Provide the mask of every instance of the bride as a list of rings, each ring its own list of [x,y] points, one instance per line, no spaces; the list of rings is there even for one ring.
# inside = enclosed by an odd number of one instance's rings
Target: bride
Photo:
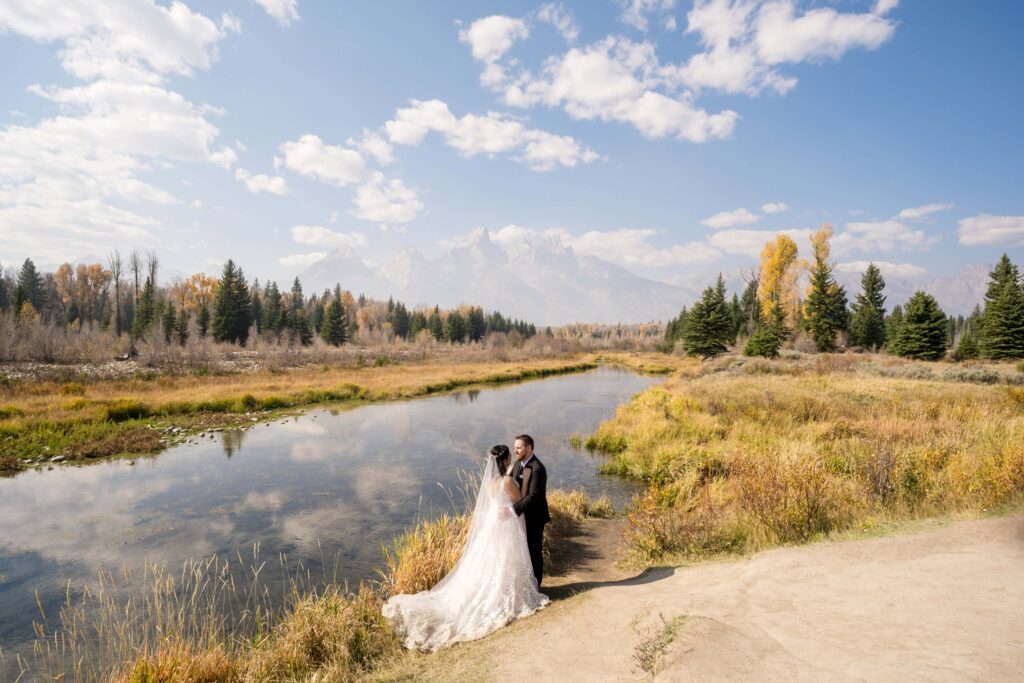
[[[511,475],[511,455],[508,446],[498,445],[491,449],[475,505],[465,546],[461,556],[451,571],[432,589],[411,595],[396,595],[387,600],[382,608],[383,615],[403,638],[406,648],[432,652],[457,642],[478,639],[519,618],[527,616],[548,603],[548,597],[540,593],[533,572],[527,544],[523,517],[507,513],[506,509],[524,495]]]

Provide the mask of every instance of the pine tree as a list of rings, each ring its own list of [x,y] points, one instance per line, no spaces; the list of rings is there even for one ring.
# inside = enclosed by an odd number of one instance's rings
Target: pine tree
[[[900,342],[899,331],[902,326],[904,317],[902,306],[896,304],[889,316],[885,318],[885,332],[886,340],[885,347],[887,352],[894,355],[901,355],[899,345]]]
[[[209,330],[210,318],[209,310],[207,306],[204,305],[200,307],[197,319],[197,327],[201,338],[206,338]]]
[[[989,276],[989,282],[986,294],[979,341],[982,352],[988,358],[996,359],[1024,357],[1024,294],[1021,287],[1019,270],[1004,253]]]
[[[173,304],[168,304],[163,315],[163,331],[165,342],[171,343],[175,331],[177,327],[177,321],[175,311]]]
[[[0,265],[0,311],[7,311],[11,304],[6,280],[3,273],[3,267]]]
[[[251,321],[250,314],[250,297],[248,287],[241,269],[236,267],[230,258],[225,265],[215,299],[212,320],[213,338],[217,341],[238,343],[244,347],[247,340]]]
[[[267,337],[279,338],[285,320],[281,294],[275,281],[265,286],[262,308],[262,323],[260,328]]]
[[[141,292],[132,323],[131,330],[131,335],[133,339],[137,339],[143,336],[156,319],[156,306],[154,285],[151,279],[147,277]]]
[[[393,331],[396,336],[403,339],[408,339],[410,332],[411,320],[407,309],[403,303],[399,302],[396,304],[392,304],[392,310],[390,316]]]
[[[444,340],[444,329],[439,309],[436,305],[428,319],[428,327],[434,339],[439,342]]]
[[[256,327],[257,334],[263,334],[263,330],[262,299],[259,287],[259,280],[255,279],[251,288],[250,305],[250,313],[252,320]]]
[[[409,338],[414,339],[419,335],[420,331],[427,328],[427,320],[425,315],[420,311],[416,311],[411,314],[410,323]]]
[[[311,317],[311,324],[315,334],[320,334],[323,326],[326,309],[323,300],[316,300],[313,306],[313,309]]]
[[[759,274],[755,273],[745,288],[742,296],[740,300],[740,306],[743,317],[743,323],[737,333],[747,336],[751,335],[762,322],[761,308],[757,296],[759,284]]]
[[[834,350],[837,333],[846,328],[847,320],[846,304],[847,300],[844,288],[835,281],[828,259],[830,251],[828,242],[832,234],[832,226],[827,224],[811,237],[813,257],[810,273],[810,288],[803,311],[805,329],[810,332],[819,352],[828,352]]]
[[[959,342],[953,354],[953,359],[958,361],[975,359],[979,357],[979,348],[972,334],[965,332],[961,337]]]
[[[444,338],[451,343],[463,343],[466,335],[466,325],[463,316],[456,310],[451,310],[448,314],[444,322]]]
[[[182,310],[178,316],[176,334],[177,341],[181,346],[185,346],[187,344],[189,337],[189,327],[190,315],[188,311]]]
[[[946,335],[946,317],[932,296],[922,291],[917,291],[907,303],[901,323],[896,333],[896,346],[898,355],[917,359],[938,360],[945,356],[948,349]]]
[[[37,312],[42,312],[46,297],[45,285],[43,276],[39,273],[31,259],[26,258],[19,273],[18,280],[18,285],[22,290],[24,299],[30,302]]]
[[[700,300],[694,304],[687,317],[683,327],[682,338],[684,348],[689,355],[711,357],[722,353],[735,341],[733,320],[725,299],[725,287],[723,277],[719,274],[716,285],[705,289]]]
[[[886,338],[885,316],[884,303],[886,298],[883,294],[885,282],[878,268],[871,262],[861,278],[862,290],[856,297],[850,323],[850,341],[852,345],[866,348],[877,349],[884,346]]]
[[[782,339],[777,330],[767,325],[762,325],[755,329],[753,333],[749,338],[742,353],[747,356],[760,356],[768,358],[772,358],[777,357]]]
[[[484,316],[483,309],[478,307],[474,307],[470,309],[467,320],[467,333],[471,342],[478,342],[485,336],[486,330],[486,324]]]
[[[321,335],[325,343],[334,346],[339,346],[345,343],[347,339],[348,326],[346,321],[344,308],[340,301],[336,298],[331,300],[325,311],[323,324],[321,330]]]

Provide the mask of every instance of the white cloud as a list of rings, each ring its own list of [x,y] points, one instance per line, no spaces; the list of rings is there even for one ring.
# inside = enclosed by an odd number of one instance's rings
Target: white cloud
[[[665,19],[663,25],[666,31],[672,32],[676,31],[678,27],[677,20],[675,16],[670,16]]]
[[[875,4],[874,11],[875,14],[881,15],[885,14],[894,9],[898,6],[900,0],[877,0]]]
[[[596,119],[629,123],[647,137],[656,138],[671,136],[695,142],[731,136],[738,115],[729,109],[712,115],[694,105],[689,94],[677,97],[663,93],[659,89],[673,89],[677,80],[672,68],[661,66],[650,43],[636,43],[620,37],[610,37],[584,48],[572,48],[565,54],[547,58],[542,74],[521,73],[516,78],[492,85],[510,105],[527,107],[539,104],[562,108],[573,118],[585,120]]]
[[[537,19],[542,22],[547,23],[555,27],[556,29],[567,42],[572,43],[576,41],[579,37],[580,29],[573,16],[571,10],[567,9],[562,3],[556,4],[552,3],[544,5],[537,10]]]
[[[297,21],[300,19],[298,11],[298,0],[253,0],[258,4],[272,17],[278,21],[283,26],[287,26],[293,21]]]
[[[648,28],[648,14],[671,11],[676,5],[676,0],[618,0],[622,10],[620,20],[638,30],[646,32]]]
[[[787,235],[799,244],[805,243],[813,231],[805,229],[793,229],[776,231],[733,229],[717,230],[709,236],[707,241],[710,246],[729,254],[758,258],[764,246],[767,242],[775,240],[778,234],[782,233]]]
[[[245,184],[249,192],[254,193],[267,192],[278,195],[283,195],[288,193],[288,188],[285,179],[280,176],[270,176],[263,174],[253,175],[244,169],[238,168],[235,173],[235,179]]]
[[[548,231],[544,234],[557,236],[568,246],[578,253],[594,256],[627,267],[657,268],[692,265],[711,262],[720,258],[721,252],[703,242],[694,242],[662,248],[655,247],[647,241],[658,232],[650,229],[620,229],[608,231],[589,231],[577,236],[572,235],[565,231]]]
[[[740,208],[732,211],[720,212],[700,222],[710,227],[717,229],[734,227],[740,225],[745,225],[757,222],[761,218],[744,208]]]
[[[840,263],[835,266],[836,271],[847,273],[864,273],[872,262],[884,276],[890,277],[910,278],[926,274],[927,270],[925,268],[909,263],[894,263],[883,261],[854,261],[852,262]]]
[[[866,222],[853,222],[845,224],[845,231],[837,234],[832,240],[832,245],[836,253],[848,253],[852,251],[869,251],[912,250],[928,248],[938,240],[938,236],[930,236],[920,230],[915,230],[894,219]]]
[[[930,214],[947,210],[953,207],[952,203],[939,204],[935,203],[921,206],[903,209],[898,213],[898,218],[908,220],[920,220],[930,215]]]
[[[470,45],[474,59],[484,62],[493,62],[501,58],[512,46],[518,40],[525,39],[530,34],[525,21],[501,15],[495,15],[476,20],[466,29],[459,32],[459,40]]]
[[[779,202],[767,203],[762,205],[761,210],[767,214],[775,214],[787,211],[790,208],[787,204]]]
[[[537,236],[538,232],[532,229],[513,224],[510,224],[490,234],[492,241],[505,247],[509,247],[522,244],[530,241]]]
[[[876,49],[886,42],[892,35],[895,29],[894,23],[878,15],[870,13],[855,14],[838,12],[829,8],[813,9],[799,16],[795,15],[794,3],[788,0],[765,3],[760,10],[756,23],[756,43],[759,55],[767,64],[777,64],[785,62],[800,62],[811,59],[830,58],[837,59],[847,50],[857,47]]]
[[[1014,247],[1024,245],[1024,216],[997,216],[983,213],[976,216],[965,218],[959,221],[958,235],[960,244],[968,246],[997,246]]]
[[[279,258],[278,262],[282,265],[290,267],[307,267],[323,259],[328,255],[324,252],[310,252],[308,253],[287,255]]]
[[[338,247],[349,247],[364,246],[368,241],[363,233],[340,233],[321,226],[295,225],[290,230],[291,236],[296,243],[308,245]]]
[[[581,162],[586,163],[597,159],[598,155],[569,136],[560,136],[539,130],[527,128],[523,123],[507,115],[491,112],[484,115],[468,114],[460,118],[451,113],[446,103],[440,100],[419,101],[413,100],[410,107],[398,109],[394,117],[383,126],[391,143],[418,146],[429,132],[436,131],[442,135],[446,143],[468,159],[481,153],[492,156],[504,153],[521,152],[514,158],[539,171],[549,170],[558,165],[571,167]]]
[[[393,145],[378,132],[364,129],[361,139],[350,138],[345,142],[349,145],[357,148],[365,154],[372,156],[383,166],[394,162]]]
[[[302,175],[313,178],[325,183],[343,186],[361,181],[365,175],[365,161],[358,152],[344,147],[324,144],[318,136],[311,134],[302,135],[297,141],[290,141],[281,145],[280,149],[284,154],[283,163],[285,167]]]
[[[386,179],[383,173],[374,172],[367,183],[360,186],[353,201],[355,207],[350,213],[360,219],[378,222],[386,225],[410,222],[423,210],[424,206],[413,189],[409,188],[399,179]]]

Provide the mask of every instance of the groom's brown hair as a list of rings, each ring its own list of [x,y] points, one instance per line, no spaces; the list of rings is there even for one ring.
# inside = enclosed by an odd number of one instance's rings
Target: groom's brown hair
[[[523,442],[525,446],[529,446],[533,451],[534,447],[534,441],[532,437],[526,434],[522,434],[515,437],[515,439]]]

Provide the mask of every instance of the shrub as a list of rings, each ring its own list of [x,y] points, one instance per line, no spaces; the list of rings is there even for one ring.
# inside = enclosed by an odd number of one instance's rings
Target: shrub
[[[151,414],[149,408],[140,401],[128,399],[118,399],[106,408],[106,419],[115,422],[120,422],[128,420],[145,418]]]

